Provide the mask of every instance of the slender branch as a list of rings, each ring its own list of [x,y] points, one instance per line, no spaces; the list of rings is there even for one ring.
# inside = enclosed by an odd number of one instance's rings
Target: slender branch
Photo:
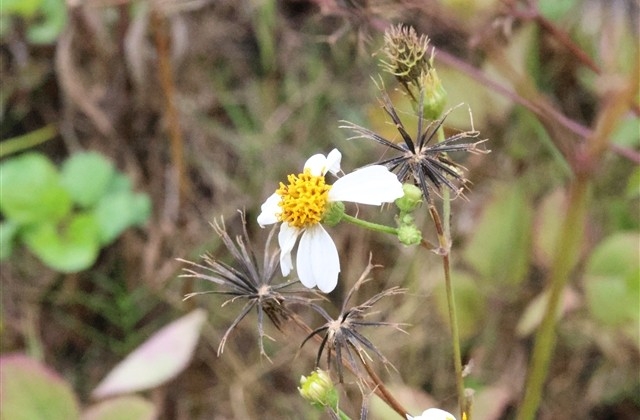
[[[555,251],[556,252],[549,281],[550,285],[550,293],[545,312],[536,337],[525,388],[524,398],[517,416],[517,420],[530,420],[534,419],[542,397],[542,391],[547,375],[552,353],[556,340],[555,328],[557,317],[557,311],[564,287],[575,264],[577,253],[583,233],[583,221],[587,206],[588,184],[581,179],[571,185],[569,207],[565,217]]]
[[[588,138],[593,134],[590,129],[570,119],[560,112],[543,103],[538,103],[525,98],[512,90],[504,86],[490,78],[481,70],[452,55],[445,51],[437,48],[436,59],[465,73],[480,83],[498,94],[503,96],[524,107],[543,119],[551,119],[557,122],[571,132],[583,138]],[[610,149],[617,154],[626,158],[637,164],[640,164],[640,153],[634,150],[611,144]]]
[[[393,409],[399,414],[404,413],[405,419],[408,412],[401,404],[388,390],[380,378],[368,363],[362,354],[358,353],[360,359],[367,372],[372,380],[376,386],[375,389],[379,389],[381,394],[384,396],[384,401]]]
[[[165,116],[167,119],[170,141],[172,162],[176,173],[178,189],[178,202],[181,203],[183,194],[188,191],[187,179],[185,175],[183,151],[184,145],[178,110],[176,105],[175,84],[170,54],[170,41],[165,17],[161,15],[161,12],[154,10],[151,14],[158,57],[158,68],[161,87],[164,95],[165,103]]]
[[[54,138],[59,133],[57,128],[54,124],[50,124],[43,127],[25,134],[5,140],[0,143],[0,158],[13,154],[38,145]]]

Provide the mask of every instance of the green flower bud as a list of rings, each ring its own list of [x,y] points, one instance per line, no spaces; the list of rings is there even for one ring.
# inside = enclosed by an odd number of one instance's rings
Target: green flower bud
[[[408,225],[401,225],[398,229],[398,238],[401,243],[408,246],[415,245],[419,244],[422,240],[422,236],[420,231],[415,225],[412,224]]]
[[[432,67],[429,71],[423,74],[422,79],[422,84],[424,92],[423,103],[423,107],[422,111],[424,118],[431,120],[435,120],[441,117],[447,101],[447,93],[442,84],[437,74],[436,70]]]
[[[396,200],[395,203],[402,213],[403,212],[407,213],[415,210],[419,206],[422,201],[422,193],[420,189],[416,186],[412,184],[406,183],[403,186],[404,195]]]
[[[325,211],[323,218],[322,223],[326,225],[331,227],[337,225],[342,219],[345,213],[345,207],[344,203],[340,202],[329,202]]]
[[[323,408],[328,407],[333,410],[337,410],[338,404],[338,393],[334,386],[328,373],[320,369],[316,369],[309,377],[301,376],[299,391],[301,396],[317,408]]]
[[[398,217],[398,224],[399,226],[408,225],[413,225],[415,221],[415,219],[413,215],[406,213],[401,213]]]

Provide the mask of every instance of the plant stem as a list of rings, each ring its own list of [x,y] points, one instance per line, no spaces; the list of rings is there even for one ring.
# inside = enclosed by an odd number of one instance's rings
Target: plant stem
[[[54,138],[58,133],[57,127],[53,124],[50,124],[46,126],[23,135],[5,140],[0,144],[0,158],[4,157],[13,153],[19,152],[45,142]]]
[[[442,259],[448,310],[451,331],[455,374],[456,378],[456,385],[460,414],[460,418],[466,420],[471,420],[470,403],[467,399],[465,392],[464,380],[462,370],[462,360],[454,292],[452,284],[450,265],[451,237],[450,229],[451,211],[450,191],[445,187],[442,192],[442,199],[443,219],[441,220],[437,210],[433,204],[430,204],[429,211],[434,222],[438,238]],[[445,137],[444,129],[441,125],[437,132],[438,143],[444,141]]]
[[[543,318],[537,333],[527,378],[523,400],[517,416],[517,420],[529,420],[535,418],[542,396],[542,392],[548,372],[551,357],[556,341],[556,332],[557,312],[563,290],[573,269],[577,263],[583,234],[584,223],[589,202],[590,181],[595,175],[595,171],[603,155],[610,147],[609,136],[634,101],[638,91],[638,83],[640,76],[638,60],[626,85],[610,90],[606,95],[607,100],[598,117],[592,135],[587,140],[586,149],[575,152],[572,161],[574,176],[569,188],[569,204],[555,250],[555,255],[549,277],[549,298]]]
[[[392,394],[388,390],[380,378],[376,373],[370,366],[363,355],[359,353],[360,359],[371,379],[375,383],[376,387],[384,397],[384,401],[392,408],[398,413],[403,413],[407,414],[408,412]]]
[[[365,221],[349,215],[345,213],[342,217],[342,220],[365,228],[371,230],[378,232],[388,233],[397,236],[399,230],[396,228],[371,222]]]
[[[569,201],[569,205],[555,250],[555,257],[550,276],[550,293],[546,309],[536,337],[525,388],[524,398],[517,416],[517,420],[527,420],[534,419],[541,400],[542,392],[547,375],[550,361],[556,340],[555,329],[556,325],[558,308],[564,287],[576,262],[582,237],[584,216],[586,212],[588,192],[588,182],[578,179],[571,185]]]
[[[345,413],[340,409],[338,407],[337,410],[335,412],[338,416],[340,420],[351,420],[351,418]]]
[[[445,284],[447,299],[448,312],[452,338],[454,366],[456,379],[456,386],[461,419],[471,420],[471,414],[468,408],[470,406],[465,395],[465,389],[462,371],[461,352],[454,292],[452,286],[449,252],[450,246],[447,237],[444,236],[444,229],[439,215],[437,209],[430,203],[429,211],[434,222],[441,250],[443,250],[442,256],[443,268],[445,279]]]

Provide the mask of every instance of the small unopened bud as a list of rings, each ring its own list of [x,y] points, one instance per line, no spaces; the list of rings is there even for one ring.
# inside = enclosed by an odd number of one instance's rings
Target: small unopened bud
[[[436,120],[440,117],[445,107],[447,100],[447,93],[442,84],[438,76],[435,68],[431,67],[428,72],[424,73],[422,76],[422,87],[424,92],[422,113],[424,118],[431,120]]]
[[[328,203],[322,222],[324,224],[331,227],[337,225],[342,219],[345,213],[345,207],[344,203],[336,201]]]
[[[422,201],[422,193],[420,189],[416,186],[412,184],[406,183],[403,186],[404,195],[396,200],[395,203],[399,210],[406,213],[411,212],[419,206]]]
[[[336,410],[338,406],[338,393],[334,386],[328,373],[320,369],[317,369],[307,377],[301,375],[299,391],[302,397],[304,398],[314,406],[318,408],[323,408],[328,407],[334,410]]]
[[[403,224],[398,228],[398,232],[397,234],[399,241],[403,244],[408,246],[420,244],[422,238],[421,231],[413,224]]]

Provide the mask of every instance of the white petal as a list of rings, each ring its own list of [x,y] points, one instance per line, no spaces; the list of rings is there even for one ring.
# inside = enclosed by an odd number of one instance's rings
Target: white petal
[[[386,167],[379,165],[373,165],[357,170],[342,177],[337,180],[329,191],[328,201],[344,201],[375,205],[380,205],[386,202],[393,202],[394,200],[403,196],[402,184],[398,180],[395,174],[391,173]]]
[[[326,167],[324,174],[328,171],[335,175],[340,171],[341,156],[341,152],[337,149],[333,149],[327,156]]]
[[[312,175],[317,176],[321,176],[325,174],[327,165],[327,158],[321,154],[317,154],[312,156],[305,162],[304,169],[309,169]]]
[[[257,221],[261,227],[272,224],[276,223],[278,220],[277,216],[281,211],[279,204],[281,200],[281,196],[274,192],[261,206],[261,214],[257,217]]]
[[[299,228],[292,227],[286,223],[282,223],[278,236],[278,240],[281,251],[280,256],[280,265],[283,276],[287,276],[293,268],[291,253],[295,245],[298,235],[302,232]]]
[[[329,235],[319,223],[311,228],[306,229],[301,238],[297,254],[297,272],[301,283],[307,287],[311,288],[317,285],[320,290],[325,293],[329,293],[336,287],[340,268],[339,256],[335,244]]]
[[[413,420],[455,420],[455,417],[450,413],[446,411],[439,409],[435,408],[431,408],[426,410],[419,416],[413,418]]]

